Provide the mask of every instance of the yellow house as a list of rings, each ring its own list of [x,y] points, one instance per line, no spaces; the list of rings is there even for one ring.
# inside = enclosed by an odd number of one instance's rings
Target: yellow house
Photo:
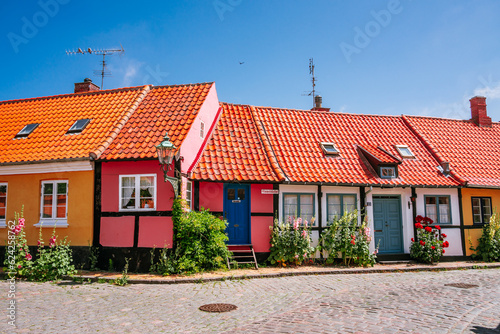
[[[468,256],[474,253],[470,249],[471,245],[476,247],[484,225],[495,211],[500,213],[500,162],[498,155],[500,148],[500,123],[494,122],[487,116],[486,103],[486,97],[477,96],[470,99],[471,107],[471,120],[460,120],[426,117],[416,117],[404,116],[406,123],[425,144],[433,154],[449,172],[450,176],[460,180],[463,186],[459,191],[461,207],[461,221],[460,225],[464,255]]]
[[[109,145],[135,110],[149,90],[148,86],[100,91],[88,78],[84,82],[75,84],[75,92],[71,94],[0,102],[0,205],[0,244],[5,245],[9,228],[14,222],[15,212],[21,212],[24,207],[25,229],[29,245],[36,245],[41,227],[46,244],[54,228],[59,238],[67,237],[72,246],[88,246],[93,241],[94,209],[94,195],[96,191],[94,183],[94,162]]]

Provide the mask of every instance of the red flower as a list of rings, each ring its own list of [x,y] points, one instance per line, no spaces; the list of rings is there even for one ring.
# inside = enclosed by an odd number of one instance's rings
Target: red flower
[[[449,246],[449,242],[448,241],[444,241],[443,243],[443,247],[446,248],[450,247]]]
[[[424,223],[427,224],[432,224],[433,222],[433,220],[427,217],[424,217],[423,220]]]
[[[443,255],[445,252],[445,250],[443,248],[442,251]]]
[[[419,223],[416,223],[415,226],[416,228],[421,229],[424,227]]]
[[[431,250],[435,250],[435,246],[430,247],[433,249]]]
[[[428,233],[432,232],[432,228],[428,226],[426,228],[425,226],[425,231],[430,232]]]
[[[438,230],[442,230],[441,229],[439,225],[435,225],[437,226],[433,226]]]
[[[425,242],[421,240],[420,239],[420,243],[423,247],[425,244]]]
[[[414,238],[411,238],[411,241],[414,242]]]
[[[447,235],[443,233],[442,232],[442,237],[445,238],[447,237]]]
[[[354,238],[352,241],[351,239],[351,244],[354,245],[355,245],[355,243]]]
[[[419,216],[416,216],[415,220],[418,224],[419,223],[425,218],[420,215],[418,215]]]

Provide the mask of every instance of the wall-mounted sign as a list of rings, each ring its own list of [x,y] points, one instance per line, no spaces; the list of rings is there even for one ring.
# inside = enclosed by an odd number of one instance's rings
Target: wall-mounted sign
[[[241,203],[241,200],[232,200],[232,203]]]
[[[261,194],[264,194],[275,195],[279,194],[279,189],[261,189]]]

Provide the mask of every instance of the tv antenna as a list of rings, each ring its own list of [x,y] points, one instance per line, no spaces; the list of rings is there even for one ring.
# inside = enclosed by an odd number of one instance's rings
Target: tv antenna
[[[104,77],[108,77],[111,76],[111,71],[107,70],[107,66],[106,55],[112,55],[116,53],[121,54],[125,52],[122,45],[120,49],[97,49],[93,50],[89,47],[87,50],[83,50],[80,48],[77,49],[77,51],[66,51],[67,55],[78,54],[85,54],[102,55],[102,59],[101,63],[102,67],[101,70],[94,71],[94,75],[101,76],[101,89],[103,89],[103,85]]]
[[[311,74],[312,87],[312,91],[308,92],[307,94],[303,94],[303,96],[311,96],[312,94],[313,104],[313,108],[315,105],[315,100],[316,92],[315,88],[317,79],[316,79],[314,71],[315,71],[315,67],[314,63],[313,58],[310,58],[309,61],[309,74]]]

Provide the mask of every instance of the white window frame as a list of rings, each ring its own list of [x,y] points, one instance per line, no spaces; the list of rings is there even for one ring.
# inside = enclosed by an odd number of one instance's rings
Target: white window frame
[[[402,158],[405,158],[410,159],[415,158],[415,156],[411,150],[407,145],[395,145],[395,146]],[[410,155],[406,154],[404,154],[402,150],[409,150],[407,151],[411,154]]]
[[[186,201],[190,210],[192,210],[192,198],[193,186],[193,182],[188,180],[186,183]],[[188,189],[189,188],[191,189]]]
[[[320,142],[321,147],[325,155],[333,156],[337,156],[340,155],[340,152],[334,143],[328,142]],[[331,150],[326,146],[330,146],[332,147],[330,148],[334,150]]]
[[[123,212],[138,211],[156,211],[157,203],[157,174],[131,174],[129,175],[120,175],[119,180],[119,211]],[[154,195],[153,193],[154,207],[152,208],[140,208],[140,178],[143,177],[154,177]],[[135,199],[135,208],[122,208],[122,201],[123,198],[122,193],[122,189],[123,179],[129,177],[135,177],[135,193],[139,195]]]
[[[69,189],[69,185],[68,180],[50,180],[46,181],[42,181],[40,191],[40,209],[39,222],[33,226],[37,227],[48,228],[53,228],[55,227],[60,228],[64,228],[68,227],[67,217],[68,215],[68,205]],[[64,218],[53,218],[57,213],[57,184],[66,183],[66,210]],[[52,203],[52,218],[43,218],[43,210],[44,202],[43,197],[44,195],[43,190],[45,184],[53,184]]]
[[[385,179],[391,179],[396,178],[397,174],[396,168],[398,167],[392,166],[383,166],[378,168],[380,168],[380,178]],[[388,171],[391,170],[394,172],[393,175],[389,176],[385,176],[383,175],[383,171]]]
[[[6,191],[5,208],[5,213],[6,215],[4,219],[0,218],[0,228],[6,228],[6,224],[7,210],[8,188],[8,183],[0,183],[0,186],[6,186]]]

